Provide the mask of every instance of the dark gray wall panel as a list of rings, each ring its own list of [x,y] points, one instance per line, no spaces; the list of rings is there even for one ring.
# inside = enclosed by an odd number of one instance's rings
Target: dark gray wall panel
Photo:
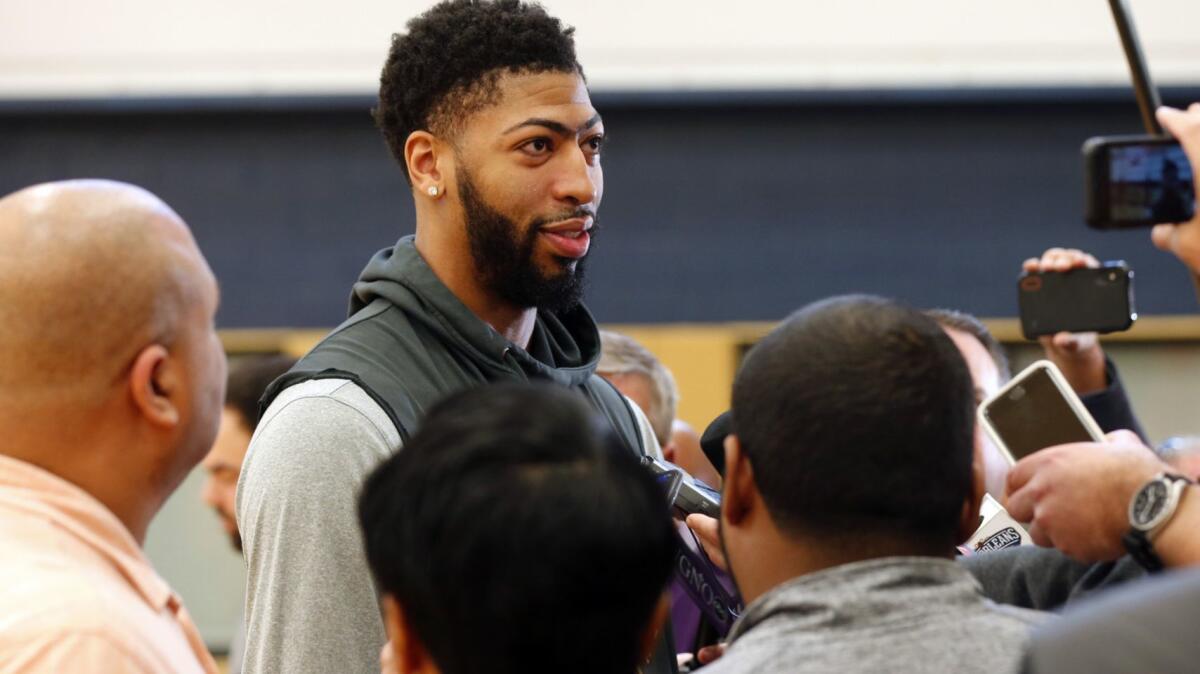
[[[604,157],[606,189],[591,267],[590,305],[601,320],[611,322],[774,320],[808,301],[844,291],[880,292],[917,304],[958,307],[987,316],[1015,315],[1014,281],[1020,261],[1051,245],[1083,246],[1104,258],[1125,258],[1135,269],[1142,314],[1191,313],[1196,304],[1183,266],[1150,247],[1147,230],[1099,234],[1082,226],[1080,144],[1088,135],[1137,132],[1138,116],[1127,92],[1107,91],[946,92],[596,96],[612,140]],[[348,288],[371,253],[414,227],[409,192],[371,123],[366,99],[10,103],[0,107],[0,194],[39,181],[97,175],[139,183],[160,194],[189,221],[223,285],[222,326],[333,326],[343,315]],[[1168,100],[1183,101],[1196,91],[1168,92]]]

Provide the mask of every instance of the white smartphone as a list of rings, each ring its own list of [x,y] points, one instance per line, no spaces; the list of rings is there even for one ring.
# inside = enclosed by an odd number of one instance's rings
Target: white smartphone
[[[978,419],[997,446],[1013,463],[1039,450],[1056,445],[1077,442],[1103,441],[1103,433],[1056,366],[1048,360],[1039,360],[1018,374],[1003,388],[978,406]]]

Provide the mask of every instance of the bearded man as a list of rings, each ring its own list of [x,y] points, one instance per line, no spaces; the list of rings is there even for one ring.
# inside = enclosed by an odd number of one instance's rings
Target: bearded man
[[[494,381],[544,380],[576,390],[609,423],[631,453],[661,455],[645,415],[594,372],[601,351],[596,323],[579,300],[603,185],[600,157],[605,128],[590,100],[570,30],[538,6],[512,1],[449,0],[409,22],[407,34],[396,35],[382,73],[376,120],[394,157],[404,167],[416,207],[416,234],[373,256],[352,290],[349,318],[266,391],[264,416],[246,457],[238,487],[237,510],[248,568],[246,672],[374,672],[386,633],[357,527],[355,501],[364,478],[376,464],[401,449],[430,407],[450,393]],[[489,560],[477,560],[484,574]]]

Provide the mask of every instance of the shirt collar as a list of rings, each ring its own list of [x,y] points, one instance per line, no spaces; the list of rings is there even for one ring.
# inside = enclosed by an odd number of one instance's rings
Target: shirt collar
[[[749,605],[730,631],[728,641],[733,642],[761,624],[781,619],[816,631],[825,626],[870,620],[886,620],[898,612],[912,611],[923,605],[945,605],[952,602],[983,602],[980,586],[970,573],[951,560],[932,557],[886,557],[845,564],[803,575],[778,585]]]
[[[157,613],[167,608],[176,614],[181,602],[167,584],[155,571],[131,533],[109,509],[94,497],[77,486],[37,466],[8,456],[0,455],[0,509],[14,510],[46,518],[54,525],[83,542],[112,563],[114,567]]]

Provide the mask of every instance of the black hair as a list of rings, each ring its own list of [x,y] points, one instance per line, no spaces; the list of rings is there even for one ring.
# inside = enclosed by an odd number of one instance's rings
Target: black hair
[[[393,35],[390,51],[382,71],[378,105],[372,112],[393,157],[404,167],[404,149],[408,136],[416,130],[427,130],[437,135],[452,135],[466,116],[495,101],[497,78],[504,73],[573,72],[584,75],[575,55],[573,28],[565,27],[538,4],[509,0],[445,0],[407,23],[408,33]]]
[[[939,325],[920,312],[879,297],[842,296],[809,305],[794,314],[751,349],[734,381],[732,426],[753,469],[754,480],[774,521],[787,531],[866,547],[881,541],[911,543],[912,554],[943,554],[955,546],[963,505],[971,495],[974,424],[973,384],[963,357]]]
[[[241,357],[231,365],[227,380],[225,406],[236,410],[251,433],[257,427],[261,414],[259,402],[267,387],[277,378],[281,376],[295,365],[297,359],[284,355],[273,354]]]
[[[643,638],[670,573],[676,538],[664,493],[608,426],[591,412],[577,393],[545,384],[500,384],[463,391],[434,406],[408,444],[369,475],[358,503],[368,562],[381,591],[394,597],[420,642],[444,674],[540,672],[635,672]]]
[[[1006,384],[1011,377],[1010,363],[1004,348],[987,327],[975,316],[958,310],[939,308],[925,310],[924,313],[946,329],[951,329],[968,334],[975,338],[988,352],[996,366],[1000,385]]]

